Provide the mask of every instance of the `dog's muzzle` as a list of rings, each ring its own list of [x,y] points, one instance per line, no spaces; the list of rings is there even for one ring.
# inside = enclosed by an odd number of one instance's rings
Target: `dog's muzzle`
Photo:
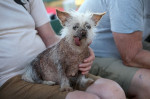
[[[81,40],[87,37],[87,31],[83,29],[79,31],[77,36],[74,36],[74,40],[76,45],[79,46],[81,45]]]
[[[81,33],[81,38],[85,38],[87,35],[87,31],[83,29],[79,32]]]

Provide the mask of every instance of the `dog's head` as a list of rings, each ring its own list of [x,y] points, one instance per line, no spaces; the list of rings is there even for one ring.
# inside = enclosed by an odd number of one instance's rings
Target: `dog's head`
[[[94,28],[105,13],[95,14],[93,14],[89,12],[85,13],[81,13],[74,11],[72,11],[68,13],[69,12],[65,12],[57,10],[56,9],[57,15],[57,16],[59,19],[61,23],[64,28],[62,32],[62,35],[66,35],[65,36],[69,42],[73,43],[78,46],[81,46],[88,45],[91,41],[94,35],[94,31],[93,33]]]

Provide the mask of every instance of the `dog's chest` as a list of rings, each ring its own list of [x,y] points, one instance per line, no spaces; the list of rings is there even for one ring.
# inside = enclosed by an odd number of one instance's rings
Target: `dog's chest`
[[[39,75],[40,75],[42,79],[47,80],[56,81],[54,82],[59,82],[58,76],[63,70],[67,76],[68,77],[76,76],[77,75],[79,71],[78,67],[83,61],[83,60],[89,56],[89,51],[88,46],[83,49],[79,49],[81,50],[80,52],[75,49],[72,48],[72,46],[70,46],[68,42],[66,42],[63,38],[58,44],[50,48],[49,48],[43,52],[34,60],[32,65],[33,65],[36,70],[38,74]]]
[[[88,46],[84,48],[80,49],[74,49],[77,47],[70,46],[70,44],[64,40],[63,39],[60,43],[59,48],[59,52],[58,52],[60,56],[60,60],[61,66],[65,69],[67,76],[75,76],[78,72],[78,68],[79,64],[81,64],[85,58],[87,58],[89,55],[89,51]]]

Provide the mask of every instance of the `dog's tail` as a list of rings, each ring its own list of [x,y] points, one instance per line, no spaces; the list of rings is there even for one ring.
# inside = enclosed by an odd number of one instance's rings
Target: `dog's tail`
[[[34,70],[32,65],[28,65],[25,69],[25,71],[23,75],[22,74],[22,79],[28,82],[35,83],[33,82],[39,83],[41,83],[37,81],[39,81],[39,79],[35,70],[35,68]]]

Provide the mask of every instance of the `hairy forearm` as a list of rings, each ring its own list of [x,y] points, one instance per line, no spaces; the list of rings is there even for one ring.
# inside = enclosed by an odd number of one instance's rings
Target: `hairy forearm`
[[[146,50],[141,50],[134,56],[136,57],[134,57],[129,61],[124,61],[123,59],[124,64],[130,66],[144,68],[150,68],[150,52]]]
[[[119,33],[113,32],[115,42],[117,47],[119,51],[124,64],[128,66],[137,67],[146,68],[150,68],[150,52],[146,50],[143,49],[142,40],[142,32],[140,31],[135,31],[135,32],[128,34]]]

